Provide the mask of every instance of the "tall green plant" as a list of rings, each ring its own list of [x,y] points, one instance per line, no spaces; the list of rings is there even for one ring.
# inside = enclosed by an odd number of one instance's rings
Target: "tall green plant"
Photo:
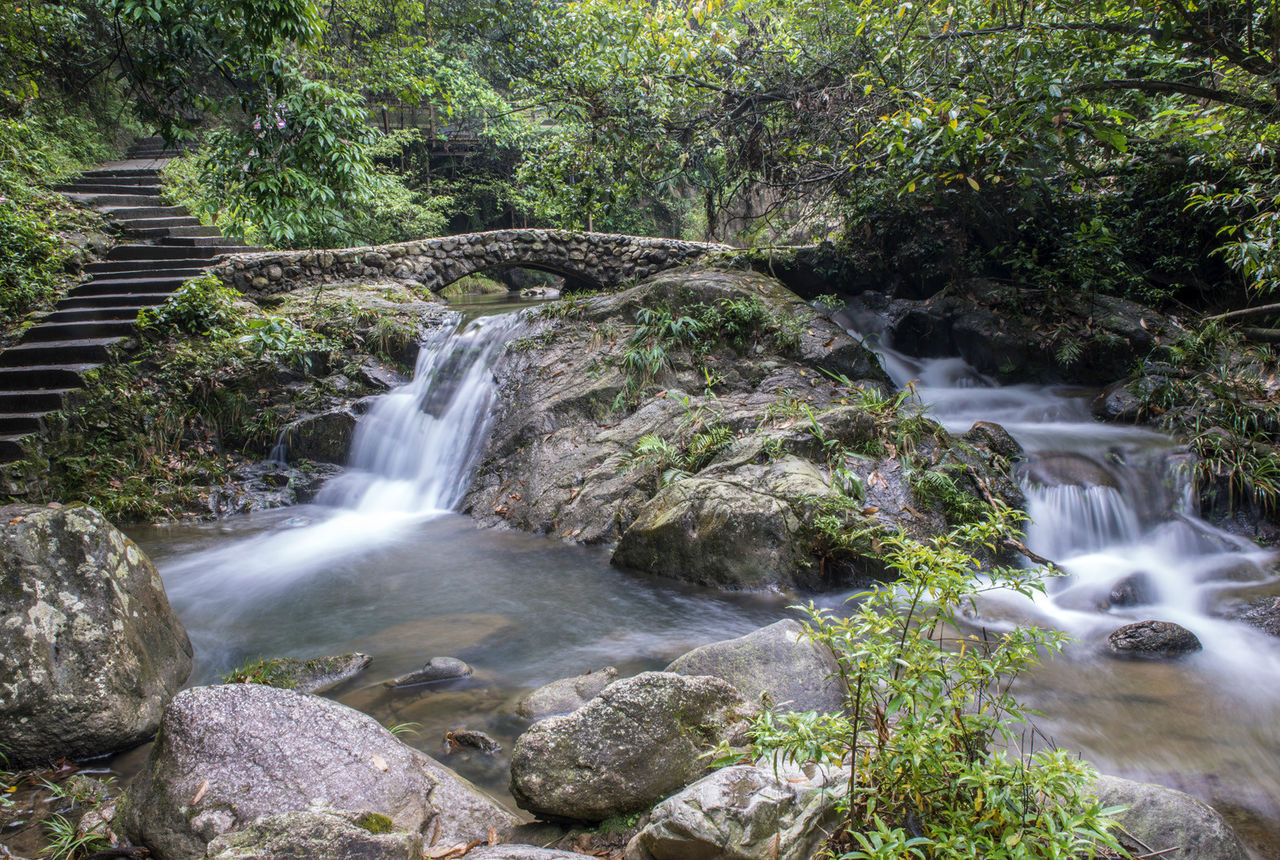
[[[1036,628],[1016,628],[1003,634],[965,633],[959,615],[982,591],[1005,589],[1028,596],[1043,590],[1043,572],[998,566],[981,573],[975,548],[994,548],[1009,532],[1014,514],[998,509],[986,518],[925,542],[897,533],[880,538],[880,556],[899,578],[892,586],[856,596],[856,606],[847,614],[809,606],[808,634],[833,648],[848,694],[842,714],[764,714],[753,729],[756,748],[793,759],[848,767],[848,790],[841,801],[845,827],[837,840],[838,856],[849,860],[1051,858],[1093,856],[1097,846],[1117,847],[1108,832],[1107,811],[1086,793],[1094,770],[1062,749],[1023,749],[1018,744],[1036,736],[1028,728],[1029,711],[1009,692],[1013,678],[1062,646],[1062,634]]]

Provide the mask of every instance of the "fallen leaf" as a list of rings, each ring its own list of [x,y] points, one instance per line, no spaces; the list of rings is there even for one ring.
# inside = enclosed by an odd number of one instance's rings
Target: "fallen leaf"
[[[198,804],[208,791],[210,784],[207,779],[201,783],[192,799],[191,804],[193,805]]]
[[[383,771],[388,770],[388,765],[384,758],[375,753],[371,755],[372,763],[378,770]]]

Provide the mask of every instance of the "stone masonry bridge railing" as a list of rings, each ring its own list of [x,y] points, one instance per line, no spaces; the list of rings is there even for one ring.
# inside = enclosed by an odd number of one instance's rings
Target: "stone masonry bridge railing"
[[[250,295],[270,295],[322,283],[388,278],[403,281],[416,280],[435,292],[469,274],[511,267],[538,269],[565,277],[568,283],[608,288],[671,268],[733,252],[731,246],[660,238],[540,229],[514,229],[432,238],[390,245],[343,249],[253,253],[227,257],[211,269],[221,280]]]

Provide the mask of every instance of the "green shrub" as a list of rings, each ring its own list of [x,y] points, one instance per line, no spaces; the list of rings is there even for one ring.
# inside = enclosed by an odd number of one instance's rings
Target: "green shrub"
[[[1026,737],[1028,711],[1009,691],[1013,678],[1038,662],[1038,655],[1061,648],[1062,634],[1035,628],[1017,628],[1002,634],[965,634],[959,613],[983,591],[1000,588],[1029,596],[1043,590],[1042,572],[999,567],[983,572],[967,547],[994,545],[1009,535],[1013,515],[1006,509],[926,542],[899,533],[883,534],[877,543],[881,557],[899,578],[894,585],[854,597],[856,604],[847,615],[809,606],[808,634],[833,649],[848,693],[843,713],[763,713],[752,730],[757,752],[779,753],[789,760],[850,767],[847,792],[839,801],[844,823],[832,846],[841,858],[868,860],[983,860],[1093,856],[1095,846],[1116,847],[1104,809],[1086,793],[1094,770],[1062,749],[1017,750],[1019,740]]]
[[[138,315],[139,326],[155,330],[175,330],[194,336],[226,337],[243,326],[243,315],[235,305],[241,296],[237,291],[226,286],[213,274],[205,274],[187,282],[160,307],[142,309]]]

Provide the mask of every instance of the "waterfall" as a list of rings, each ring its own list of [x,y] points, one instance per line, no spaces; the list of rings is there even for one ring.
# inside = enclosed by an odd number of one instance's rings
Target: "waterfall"
[[[165,571],[178,585],[170,587],[170,598],[180,607],[199,603],[210,613],[234,614],[247,597],[269,598],[311,577],[328,564],[346,563],[404,540],[426,518],[438,517],[455,508],[464,496],[488,431],[496,386],[491,370],[511,332],[521,323],[518,313],[478,318],[460,330],[440,329],[422,344],[413,380],[377,398],[358,424],[347,471],[324,486],[315,505],[299,509],[283,528],[186,556]]]
[[[520,323],[517,313],[479,318],[457,332],[440,331],[422,344],[412,381],[380,397],[357,425],[348,471],[330,483],[319,493],[318,504],[363,512],[399,512],[422,513],[453,510],[465,494],[476,458],[487,435],[495,389],[491,368],[512,330]]]
[[[1224,620],[1213,610],[1221,595],[1269,580],[1274,555],[1199,518],[1187,469],[1187,452],[1168,437],[1144,428],[1104,424],[1093,419],[1082,391],[1042,385],[1000,385],[957,358],[916,358],[891,347],[881,321],[848,308],[834,317],[853,335],[869,332],[863,341],[879,355],[891,379],[901,387],[911,385],[930,414],[952,433],[963,433],[977,420],[999,423],[1021,444],[1027,457],[1020,470],[1029,518],[1026,541],[1031,550],[1053,560],[1065,576],[1051,583],[1050,593],[1037,599],[1031,616],[1087,639],[1131,621],[1154,617],[1177,622],[1200,634],[1215,672],[1247,662],[1240,640],[1260,636],[1239,623]],[[986,598],[994,619],[1021,599],[997,593]]]

